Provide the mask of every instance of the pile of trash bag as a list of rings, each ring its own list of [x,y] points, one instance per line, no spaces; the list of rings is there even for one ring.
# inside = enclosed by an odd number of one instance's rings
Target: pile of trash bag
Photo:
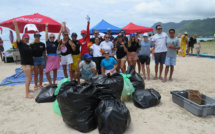
[[[56,84],[52,84],[48,86],[43,88],[42,89],[38,95],[35,100],[38,104],[39,103],[54,102],[56,99],[56,95],[55,97],[54,93],[57,88],[57,85]]]

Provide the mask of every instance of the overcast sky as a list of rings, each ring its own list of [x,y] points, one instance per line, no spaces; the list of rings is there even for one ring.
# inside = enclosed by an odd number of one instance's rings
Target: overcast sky
[[[0,22],[5,21],[12,18],[35,13],[39,13],[43,15],[48,16],[54,19],[59,22],[66,21],[69,28],[71,32],[77,32],[80,38],[80,32],[82,29],[86,29],[86,15],[89,15],[91,18],[91,22],[90,26],[92,27],[103,19],[112,24],[118,27],[122,28],[130,22],[132,22],[139,25],[151,27],[154,23],[159,22],[179,22],[183,20],[187,20],[202,19],[214,17],[215,10],[214,6],[215,4],[215,0],[182,0],[178,1],[170,0],[110,0],[51,0],[0,0]],[[8,29],[4,28],[3,35],[0,35],[2,37],[8,37]]]

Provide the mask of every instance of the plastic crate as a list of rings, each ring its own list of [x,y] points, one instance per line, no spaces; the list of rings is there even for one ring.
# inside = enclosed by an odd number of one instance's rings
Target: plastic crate
[[[171,91],[170,93],[172,94],[172,98],[173,102],[184,108],[195,115],[200,116],[215,115],[215,99],[214,99],[203,94],[202,95],[202,105],[200,105],[188,99],[188,90],[183,90],[179,91]]]

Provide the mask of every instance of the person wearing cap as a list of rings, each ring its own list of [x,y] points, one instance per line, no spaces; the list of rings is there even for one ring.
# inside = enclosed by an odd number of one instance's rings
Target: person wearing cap
[[[186,56],[186,52],[188,45],[189,41],[188,43],[188,33],[186,32],[183,33],[185,34],[181,36],[180,46],[181,48],[178,53],[179,56],[181,56],[185,57]]]
[[[125,34],[125,30],[123,29],[122,29],[119,31],[120,35],[121,33],[124,39],[124,42],[127,44],[128,43],[128,39]],[[118,37],[117,36],[114,40],[114,42],[116,42]]]
[[[34,63],[34,83],[35,85],[34,90],[37,90],[38,88],[38,76],[39,78],[39,88],[42,89],[43,87],[42,82],[43,84],[43,71],[46,61],[46,56],[45,45],[42,41],[41,43],[40,40],[41,34],[39,32],[35,32],[37,33],[34,33],[34,38],[35,38],[33,42],[31,43],[30,44],[32,50]]]
[[[0,36],[0,55],[2,62],[3,60],[2,53],[4,50],[3,43],[3,41]]]
[[[168,36],[167,35],[165,32],[162,32],[162,28],[161,25],[157,25],[156,28],[157,33],[152,37],[152,40],[155,45],[154,53],[155,63],[155,75],[154,80],[157,80],[158,69],[159,67],[159,78],[160,80],[164,79],[162,77],[163,65],[165,62],[166,55],[167,49],[166,44],[166,40]]]
[[[98,74],[101,74],[101,65],[100,67],[101,62],[104,57],[103,57],[101,52],[99,51],[101,50],[100,41],[98,37],[95,38],[95,43],[90,47],[90,51],[91,51],[93,56],[92,60],[96,63],[96,68],[98,72]]]
[[[94,33],[94,37],[90,39],[90,42],[95,43],[95,38],[99,38],[99,44],[103,41],[105,41],[101,38],[103,37],[99,37],[99,31],[98,30],[94,30],[93,35]]]
[[[180,48],[179,40],[176,36],[175,38],[175,31],[174,29],[170,29],[169,32],[170,37],[167,38],[167,47],[168,47],[166,56],[165,65],[166,65],[164,78],[163,81],[164,82],[168,81],[167,80],[167,77],[169,69],[170,67],[170,71],[169,80],[172,81],[172,77],[174,69],[174,67],[176,64],[177,50],[181,49]]]
[[[21,58],[21,65],[25,73],[26,77],[25,89],[26,91],[26,98],[34,98],[34,96],[29,93],[34,91],[32,90],[30,90],[30,83],[32,79],[32,75],[34,66],[33,56],[32,54],[32,50],[28,44],[29,42],[29,38],[30,38],[28,34],[23,34],[22,39],[20,39],[20,34],[19,30],[18,25],[15,19],[14,18],[13,23],[15,27],[15,30],[17,39],[17,43],[19,50]]]
[[[128,50],[126,46],[127,46],[127,44],[124,39],[123,35],[120,33],[119,34],[116,41],[114,46],[115,48],[117,60],[117,71],[119,74],[121,68],[121,72],[124,73],[125,73],[125,65],[127,58],[127,52]]]
[[[79,43],[81,46],[81,58],[83,61],[84,57],[83,57],[85,53],[89,53],[89,48],[88,50],[87,44],[90,43],[90,33],[89,29],[90,25],[90,18],[88,15],[86,19],[87,19],[87,32],[86,30],[82,30],[81,33],[82,38],[80,40],[79,38]]]
[[[72,59],[73,57],[72,71],[73,79],[76,79],[75,74],[76,69],[78,64],[78,60],[82,59],[81,58],[80,53],[80,45],[78,40],[77,39],[77,34],[76,33],[72,33],[71,38],[72,38],[72,42],[74,43],[76,47],[75,51],[72,50]]]
[[[107,51],[104,52],[105,57],[101,62],[101,68],[102,74],[108,75],[106,74],[110,73],[112,75],[114,73],[116,73],[117,64],[116,60],[112,57],[109,57],[109,52]]]
[[[134,69],[136,68],[136,64],[138,59],[137,52],[137,51],[140,46],[139,45],[138,38],[135,37],[135,33],[131,33],[130,36],[127,47],[128,52],[127,50],[127,55],[128,65],[132,65]]]
[[[68,78],[67,69],[67,65],[69,65],[69,69],[70,79],[73,80],[72,65],[73,63],[72,50],[75,51],[76,49],[76,47],[74,43],[70,40],[69,35],[69,30],[66,26],[66,23],[64,22],[62,23],[63,27],[63,29],[62,36],[63,34],[63,39],[61,39],[58,46],[58,50],[62,51],[61,52],[61,63],[62,65],[65,78]]]
[[[149,37],[148,33],[144,33],[143,36],[143,40],[140,40],[142,41],[138,44],[140,44],[139,53],[139,59],[141,63],[143,76],[144,81],[146,79],[145,66],[146,64],[147,76],[148,76],[147,80],[150,80],[150,48],[156,46],[151,42],[153,41],[148,40],[148,35]]]
[[[114,42],[114,37],[112,36],[112,32],[110,28],[108,28],[107,31],[107,35],[109,35],[110,39],[110,41]]]
[[[76,77],[78,80],[78,84],[80,84],[80,78],[85,79],[83,80],[88,81],[95,75],[97,75],[96,65],[95,62],[92,61],[92,56],[88,53],[87,53],[83,55],[84,60],[82,61],[79,60],[78,63],[78,65],[75,73]]]
[[[196,37],[197,39],[197,35],[196,34],[192,37],[190,37],[189,41],[188,45],[189,43],[188,48],[188,56],[190,56],[190,53],[189,53],[191,49],[191,56],[193,56],[193,50],[194,46],[197,42]]]
[[[57,39],[55,41],[55,34],[52,33],[48,35],[48,25],[50,24],[46,23],[46,27],[45,31],[46,31],[45,35],[46,45],[47,58],[45,72],[47,79],[49,83],[50,84],[55,84],[57,77],[57,69],[61,68],[60,67],[60,59],[57,53],[58,44],[60,41],[60,37],[62,30],[62,26],[61,28],[58,35]],[[52,82],[51,76],[50,75],[50,71],[53,71],[53,83]]]

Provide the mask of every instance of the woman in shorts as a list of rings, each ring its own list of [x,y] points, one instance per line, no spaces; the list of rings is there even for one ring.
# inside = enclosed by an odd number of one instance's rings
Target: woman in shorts
[[[118,74],[120,71],[119,71],[121,68],[121,72],[124,73],[125,73],[125,65],[127,58],[127,52],[128,50],[126,46],[127,45],[124,41],[123,35],[120,33],[117,38],[117,41],[115,43],[115,48],[117,59],[117,70]]]
[[[134,70],[135,69],[138,58],[137,54],[137,50],[139,47],[138,38],[136,38],[134,33],[131,33],[130,36],[128,43],[127,50],[128,48],[127,56],[128,64],[133,66]]]
[[[32,42],[30,46],[31,46],[33,54],[34,66],[34,81],[35,87],[34,85],[34,90],[37,90],[38,88],[38,75],[39,77],[39,88],[42,89],[43,87],[42,82],[43,84],[43,71],[46,61],[45,62],[46,58],[45,44],[42,42],[40,42],[40,36],[41,38],[40,32],[39,34],[38,32],[34,34],[34,38],[35,38],[34,42]]]
[[[31,80],[32,80],[32,76],[34,65],[32,51],[29,45],[28,46],[29,41],[29,37],[30,38],[28,34],[23,34],[22,39],[21,41],[20,36],[20,34],[16,20],[14,18],[13,23],[15,27],[16,36],[17,40],[17,43],[19,50],[21,58],[21,64],[26,76],[26,81],[25,85],[26,93],[26,98],[34,98],[34,96],[33,96],[29,93],[34,91],[29,89]]]
[[[61,52],[61,63],[63,67],[63,70],[65,78],[68,78],[67,69],[67,65],[69,65],[69,67],[70,79],[73,80],[72,66],[73,62],[72,54],[72,50],[75,51],[76,47],[74,43],[70,40],[69,36],[69,32],[66,27],[66,23],[64,21],[63,26],[63,28],[64,30],[62,34],[63,35],[63,39],[59,42],[58,50],[62,51]]]

